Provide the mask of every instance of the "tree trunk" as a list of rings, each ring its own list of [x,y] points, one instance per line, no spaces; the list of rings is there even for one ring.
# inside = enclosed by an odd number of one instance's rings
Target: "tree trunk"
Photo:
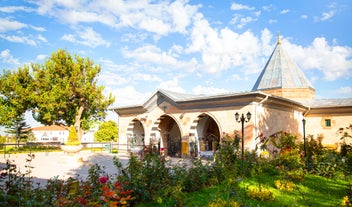
[[[75,121],[74,126],[77,132],[79,140],[81,143],[82,135],[81,120],[82,115],[84,110],[84,106],[80,106],[77,114],[75,118]]]

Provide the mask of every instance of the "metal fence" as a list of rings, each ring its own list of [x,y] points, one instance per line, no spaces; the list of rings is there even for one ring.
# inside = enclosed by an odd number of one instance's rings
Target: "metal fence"
[[[40,151],[47,152],[51,151],[56,148],[59,150],[62,143],[58,142],[30,142],[26,143],[6,143],[0,144],[0,150],[4,155],[8,154],[26,152],[30,152],[39,148],[38,147],[42,148],[41,149]],[[105,152],[112,153],[118,150],[118,143],[116,142],[85,142],[80,144],[82,145],[84,150],[89,150],[92,152]],[[19,149],[16,151],[10,150],[14,148],[15,148]]]

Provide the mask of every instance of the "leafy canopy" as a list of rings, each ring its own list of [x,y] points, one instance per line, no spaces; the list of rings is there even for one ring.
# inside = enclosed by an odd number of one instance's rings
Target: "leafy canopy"
[[[118,127],[116,122],[110,120],[110,121],[100,123],[98,131],[94,134],[95,141],[102,142],[104,142],[117,141],[118,137]]]
[[[51,57],[42,64],[32,64],[34,76],[34,85],[36,97],[35,105],[34,118],[41,123],[48,125],[55,123],[61,123],[69,126],[74,125],[80,135],[81,127],[89,128],[88,122],[99,120],[105,117],[108,106],[114,102],[114,98],[111,94],[106,98],[103,94],[104,86],[97,86],[97,77],[102,68],[87,58],[83,58],[77,55],[71,56],[67,51],[59,49],[57,52],[52,53]]]
[[[32,86],[33,80],[32,76],[30,74],[29,69],[27,66],[20,68],[16,71],[4,71],[0,78],[0,125],[10,128],[17,125],[17,121],[21,119],[26,111],[32,107],[35,97]]]

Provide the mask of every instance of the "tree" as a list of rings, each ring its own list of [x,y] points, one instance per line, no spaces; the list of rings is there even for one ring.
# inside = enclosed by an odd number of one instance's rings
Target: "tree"
[[[68,139],[66,143],[64,144],[69,145],[79,145],[80,143],[78,139],[78,136],[75,128],[72,124],[72,126],[70,126],[69,131]]]
[[[0,78],[0,125],[4,126],[7,128],[16,127],[17,123],[24,115],[26,111],[32,109],[33,102],[35,95],[32,87],[33,79],[30,74],[28,66],[24,66],[23,68],[20,68],[16,71],[4,71]]]
[[[98,131],[94,134],[95,141],[102,142],[104,142],[117,141],[118,137],[118,127],[116,122],[109,120],[111,121],[103,122],[99,125]]]
[[[26,123],[23,116],[19,118],[16,118],[13,125],[13,126],[8,128],[7,133],[10,134],[14,135],[17,143],[22,142],[27,142],[29,137],[31,136],[32,132],[30,128]]]
[[[115,98],[110,94],[107,98],[102,94],[104,87],[97,85],[97,76],[101,70],[100,66],[95,64],[89,58],[82,58],[77,55],[73,57],[66,51],[60,49],[56,52],[52,53],[51,57],[46,60],[43,64],[32,64],[34,79],[34,90],[36,97],[33,116],[36,120],[46,125],[56,124],[63,124],[67,126],[75,125],[80,141],[82,132],[82,127],[88,128],[87,123],[98,120],[102,120],[106,115],[106,111],[109,105],[113,104]]]

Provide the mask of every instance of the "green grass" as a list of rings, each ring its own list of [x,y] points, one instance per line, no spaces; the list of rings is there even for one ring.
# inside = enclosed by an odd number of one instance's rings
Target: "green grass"
[[[240,204],[245,204],[245,206],[259,206],[263,207],[280,206],[294,207],[303,206],[335,207],[340,205],[342,198],[346,195],[349,185],[352,181],[350,181],[339,179],[330,179],[314,175],[306,175],[305,179],[300,182],[296,182],[296,188],[291,192],[279,190],[274,187],[274,181],[280,179],[280,176],[263,176],[260,181],[262,185],[269,189],[275,194],[275,201],[258,201],[252,199],[246,195],[246,189],[250,186],[258,186],[258,179],[254,178],[247,178],[237,183],[236,189],[231,192],[227,190],[229,186],[225,184],[203,189],[197,192],[187,193],[182,197],[182,206],[190,207],[199,206],[207,206],[210,202],[214,201],[218,198],[222,198],[223,200],[232,199],[236,200]],[[170,199],[159,203],[155,202],[143,203],[136,206],[140,207],[151,207],[174,206],[175,202]]]

